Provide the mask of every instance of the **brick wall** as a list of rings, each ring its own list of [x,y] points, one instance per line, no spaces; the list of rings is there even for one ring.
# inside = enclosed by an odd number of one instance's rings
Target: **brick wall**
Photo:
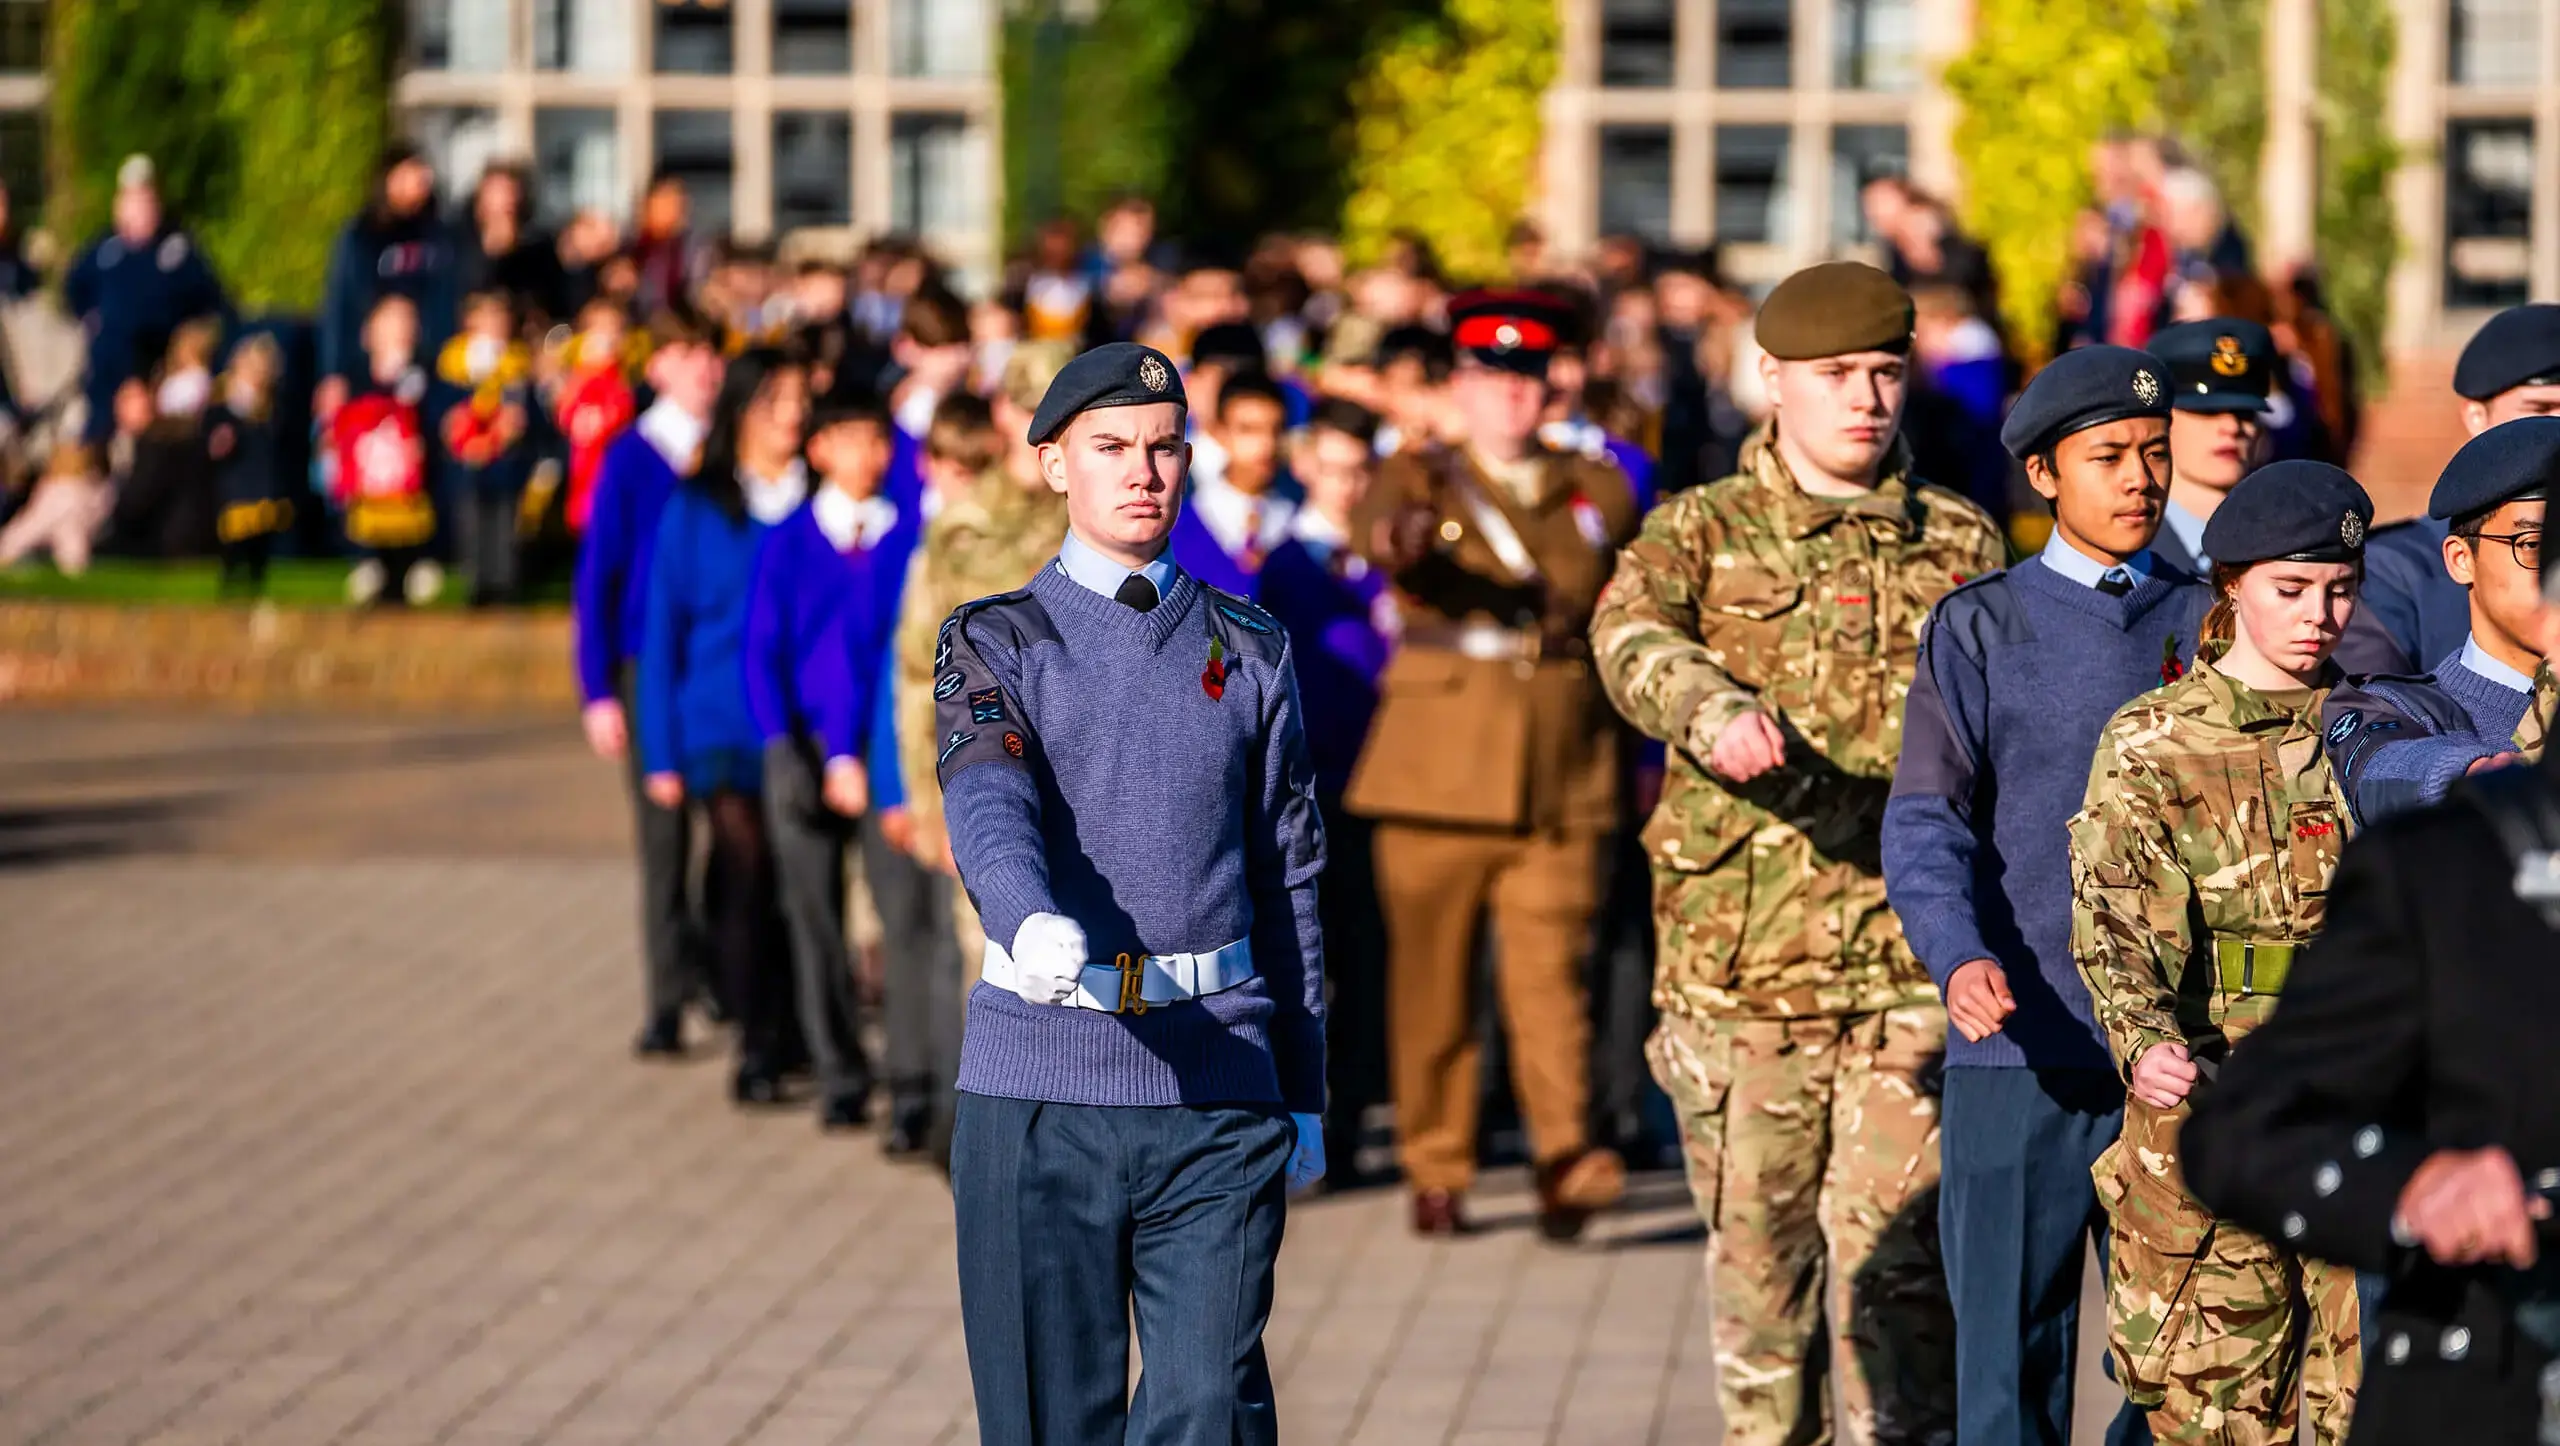
[[[2449,351],[2408,353],[2393,358],[2390,387],[2384,396],[2369,403],[2353,471],[2375,498],[2379,516],[2388,521],[2424,513],[2427,498],[2444,464],[2466,438],[2450,384],[2456,353]]]

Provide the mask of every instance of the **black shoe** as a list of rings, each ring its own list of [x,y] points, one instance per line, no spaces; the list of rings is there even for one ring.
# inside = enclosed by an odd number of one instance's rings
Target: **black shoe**
[[[822,1106],[820,1112],[820,1129],[826,1132],[858,1131],[868,1123],[868,1094],[855,1093],[830,1098]]]
[[[741,1107],[769,1108],[783,1103],[783,1091],[779,1077],[760,1066],[741,1066],[733,1081],[732,1090],[733,1103]]]
[[[883,1155],[892,1160],[909,1160],[924,1155],[929,1148],[927,1118],[922,1112],[901,1111],[892,1115],[882,1135]]]
[[[647,1024],[634,1041],[633,1050],[636,1057],[645,1060],[664,1060],[681,1059],[686,1054],[681,1014],[670,1016],[656,1016]]]

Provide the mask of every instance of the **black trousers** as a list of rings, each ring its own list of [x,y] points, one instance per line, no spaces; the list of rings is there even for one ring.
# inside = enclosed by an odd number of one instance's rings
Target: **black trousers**
[[[1345,810],[1339,794],[1318,799],[1328,857],[1318,896],[1327,981],[1328,1162],[1338,1179],[1352,1178],[1364,1110],[1389,1098],[1387,1067],[1385,922],[1378,901],[1373,846],[1374,824]]]
[[[790,949],[800,1026],[816,1076],[821,1102],[866,1099],[874,1083],[871,1062],[860,1040],[860,1006],[847,938],[845,913],[847,848],[856,833],[856,822],[832,811],[823,800],[823,764],[813,740],[778,739],[768,744],[764,767],[766,816]]]
[[[863,820],[859,834],[867,881],[883,928],[884,966],[883,997],[885,1070],[895,1110],[947,1112],[956,1075],[965,986],[953,918],[956,881],[928,867],[883,837],[876,812]]]
[[[1072,1105],[964,1094],[959,1097],[952,1172],[964,1331],[983,1446],[1044,1446],[1108,1442],[1142,1446],[1278,1446],[1272,1384],[1262,1343],[1285,1220],[1285,1168],[1296,1133],[1278,1107],[1123,1107]],[[1132,1314],[1144,1368],[1133,1398],[1126,1391]]]
[[[641,925],[644,948],[644,998],[650,1020],[670,1019],[679,1013],[700,971],[696,959],[701,926],[689,879],[692,832],[689,807],[661,808],[646,797],[638,746],[634,668],[626,664],[616,687],[628,734],[625,756],[641,873]]]
[[[461,489],[459,527],[460,562],[470,579],[470,598],[474,603],[511,601],[517,594],[520,574],[520,545],[518,527],[521,494],[471,486]]]

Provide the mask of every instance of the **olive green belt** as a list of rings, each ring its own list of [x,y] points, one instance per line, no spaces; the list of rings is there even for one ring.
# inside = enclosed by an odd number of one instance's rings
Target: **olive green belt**
[[[2288,943],[2268,943],[2216,937],[2213,943],[2219,981],[2224,992],[2242,997],[2281,994],[2299,945]]]

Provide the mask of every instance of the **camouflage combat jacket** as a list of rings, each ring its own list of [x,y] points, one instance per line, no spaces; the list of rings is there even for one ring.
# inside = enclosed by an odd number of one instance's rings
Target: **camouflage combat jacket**
[[[1025,489],[1000,466],[983,473],[966,493],[948,500],[928,525],[910,564],[895,641],[896,726],[903,779],[915,828],[915,852],[927,865],[940,866],[946,837],[937,775],[933,656],[941,623],[962,603],[1023,587],[1058,550],[1066,533],[1065,498],[1045,488]]]
[[[1745,445],[1738,474],[1675,496],[1656,508],[1620,559],[1591,624],[1594,663],[1614,705],[1639,730],[1670,745],[1664,793],[1642,836],[1654,874],[1659,954],[1654,1001],[1669,1014],[1718,1017],[1833,1016],[1936,1000],[1886,902],[1878,843],[1923,623],[1938,598],[2004,560],[1998,529],[1974,503],[1909,477],[1909,453],[1898,441],[1877,489],[1856,499],[1820,499],[1798,488],[1764,430]],[[1705,763],[1720,730],[1751,709],[1769,712],[1789,740],[1786,764],[1745,784],[1718,778]]]
[[[2272,968],[2252,962],[2245,976],[2217,955],[2240,943],[2298,947],[2311,941],[2323,918],[2327,888],[2351,827],[2351,813],[2322,748],[2325,685],[2288,707],[2214,669],[2211,647],[2186,678],[2133,700],[2117,713],[2100,739],[2083,808],[2069,823],[2073,889],[2073,950],[2097,1019],[2123,1074],[2158,1042],[2181,1042],[2210,1068],[2239,1039],[2271,1017],[2282,992]],[[2193,1247],[2213,1219],[2187,1192],[2177,1166],[2177,1135],[2189,1106],[2161,1110],[2129,1098],[2121,1138],[2092,1169],[2101,1198],[2119,1219],[2173,1253]]]
[[[2515,736],[2517,747],[2528,758],[2537,761],[2542,757],[2556,712],[2560,712],[2560,687],[2556,687],[2554,669],[2547,661],[2537,672],[2529,704]]]

